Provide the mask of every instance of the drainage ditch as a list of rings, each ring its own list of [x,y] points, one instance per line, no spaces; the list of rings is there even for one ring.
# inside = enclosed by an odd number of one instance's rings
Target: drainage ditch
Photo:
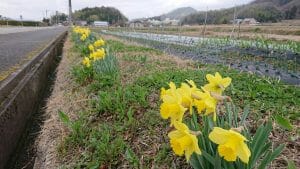
[[[32,169],[34,166],[34,164],[36,156],[36,149],[35,142],[37,138],[45,120],[45,115],[44,117],[46,102],[47,104],[47,100],[51,95],[54,83],[56,77],[56,73],[53,69],[47,79],[45,89],[41,94],[41,99],[37,107],[35,111],[34,109],[32,116],[28,121],[28,123],[21,137],[15,152],[14,151],[14,155],[12,155],[5,168],[10,169]],[[54,65],[55,69],[59,63],[60,59],[60,56],[58,56],[55,61]]]
[[[25,64],[22,68],[0,83],[0,161],[0,169],[6,169],[33,168],[36,150],[34,144],[35,140],[38,135],[44,120],[44,108],[46,101],[50,94],[55,77],[55,70],[60,60],[62,53],[63,43],[64,43],[67,32],[65,31],[54,40],[39,54],[29,62]]]

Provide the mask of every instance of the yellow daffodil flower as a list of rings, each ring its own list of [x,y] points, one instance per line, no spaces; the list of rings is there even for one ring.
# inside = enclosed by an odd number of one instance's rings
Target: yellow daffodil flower
[[[182,104],[184,107],[189,109],[190,110],[190,114],[192,114],[192,110],[194,99],[193,95],[199,91],[201,90],[199,89],[198,89],[195,83],[191,80],[187,80],[188,84],[186,83],[182,83],[180,88],[178,88],[178,90],[182,97]]]
[[[205,110],[205,115],[208,115],[213,113],[213,120],[216,121],[216,112],[217,100],[211,96],[209,92],[207,91],[203,91],[205,92],[198,91],[200,92],[196,92],[195,95],[198,99],[196,99],[194,100],[194,104],[196,107],[199,114]]]
[[[95,50],[93,45],[91,44],[90,43],[88,47],[91,52],[93,52]]]
[[[244,136],[237,132],[233,130],[226,130],[218,127],[214,127],[213,131],[209,134],[209,139],[213,142],[217,144],[218,144],[218,151],[221,157],[224,157],[225,160],[230,161],[236,161],[237,157],[239,157],[243,162],[247,164],[251,155],[251,153],[246,143],[244,142],[248,140],[244,137]]]
[[[87,37],[87,35],[86,34],[82,34],[81,38],[80,39],[81,41],[85,41]]]
[[[163,96],[171,93],[175,91],[176,90],[176,86],[175,83],[171,82],[169,84],[170,89],[166,90],[165,88],[161,88],[161,93],[160,98],[162,99]]]
[[[90,33],[90,29],[88,28],[86,28],[74,27],[73,30],[75,33],[80,34],[84,34],[89,35]]]
[[[86,66],[86,67],[90,67],[91,66],[91,62],[89,58],[87,57],[85,57],[82,62],[82,64]]]
[[[227,77],[226,78],[222,78],[222,76],[217,72],[216,71],[215,76],[211,75],[212,74],[207,74],[206,77],[209,83],[204,86],[204,89],[210,92],[214,92],[219,94],[223,94],[222,93],[225,89],[225,88],[229,86],[231,82],[231,78]]]
[[[186,108],[190,110],[190,114],[192,114],[193,100],[195,99],[191,96],[197,91],[199,91],[201,90],[197,88],[195,84],[192,80],[186,82],[189,82],[187,83],[182,83],[180,88],[176,88],[176,85],[172,82],[170,82],[169,87],[170,85],[170,89],[167,90],[164,88],[161,89],[161,99],[163,95],[167,95],[167,94],[175,91],[175,90],[180,94],[181,98],[181,105]]]
[[[175,122],[174,125],[174,126],[176,130],[172,131],[168,134],[168,136],[170,139],[170,143],[172,148],[176,155],[182,156],[184,153],[187,160],[188,161],[193,153],[195,152],[197,154],[201,155],[201,151],[198,145],[198,140],[196,136],[190,133],[190,131],[188,127],[183,123],[179,122]]]
[[[90,59],[97,60],[105,58],[105,52],[104,48],[100,48],[102,49],[97,49],[97,50],[90,54]]]
[[[171,126],[177,121],[182,121],[184,114],[187,109],[181,105],[182,101],[180,94],[175,90],[172,90],[174,91],[162,96],[163,103],[161,104],[160,109],[161,118],[166,119],[170,118],[171,120]]]
[[[178,91],[182,98],[182,105],[186,108],[190,110],[190,114],[192,114],[193,99],[191,95],[192,95],[192,90],[188,84],[184,83],[182,83],[180,88],[178,88]]]
[[[85,41],[88,36],[89,38],[90,33],[91,33],[90,29],[86,28],[75,27],[74,26],[73,31],[81,36],[80,39],[81,41]]]
[[[162,99],[165,94],[166,96],[166,90],[163,86],[163,88],[161,88],[160,99]]]
[[[100,39],[96,41],[95,40],[94,45],[95,47],[99,47],[104,45],[105,44],[104,40]]]

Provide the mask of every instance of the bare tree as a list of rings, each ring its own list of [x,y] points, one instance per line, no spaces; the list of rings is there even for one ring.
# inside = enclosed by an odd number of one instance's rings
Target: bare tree
[[[205,14],[204,26],[202,34],[203,38],[205,37],[206,28],[207,22],[208,8],[207,6]]]
[[[230,37],[231,39],[235,30],[236,22],[235,24],[236,20],[236,17],[237,19],[236,14],[236,4],[234,8],[233,22],[233,27]]]

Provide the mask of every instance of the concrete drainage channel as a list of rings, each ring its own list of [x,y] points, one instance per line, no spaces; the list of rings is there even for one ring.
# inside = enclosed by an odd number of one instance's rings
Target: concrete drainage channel
[[[61,57],[63,45],[67,32],[65,31],[54,40],[40,53],[27,63],[20,69],[9,77],[0,83],[0,169],[9,168],[15,168],[15,161],[21,158],[15,155],[24,153],[24,146],[29,145],[34,143],[28,143],[28,139],[26,139],[29,129],[35,126],[31,125],[37,121],[31,116],[36,114],[40,109],[40,107],[43,102],[46,91],[49,90],[49,75],[53,74],[58,62],[59,56]]]

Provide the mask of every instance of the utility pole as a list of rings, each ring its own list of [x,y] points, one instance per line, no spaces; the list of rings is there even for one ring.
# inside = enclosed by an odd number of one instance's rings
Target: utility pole
[[[21,24],[23,27],[23,17],[24,16],[20,15]]]
[[[58,25],[58,11],[56,11],[56,25]]]
[[[72,7],[71,0],[69,0],[69,15],[68,19],[69,21],[69,25],[72,25]]]
[[[49,10],[46,10],[46,17],[45,17],[47,20],[47,15]]]

